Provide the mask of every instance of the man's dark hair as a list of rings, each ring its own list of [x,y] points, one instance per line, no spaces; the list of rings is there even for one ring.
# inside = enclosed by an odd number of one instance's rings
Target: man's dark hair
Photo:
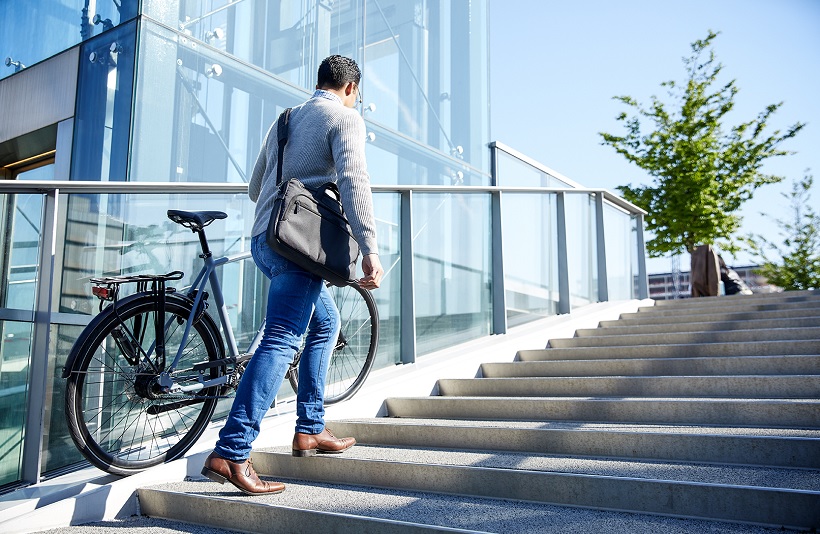
[[[318,70],[317,83],[319,88],[327,87],[334,90],[341,89],[347,82],[352,82],[358,85],[361,77],[361,72],[358,66],[354,60],[340,55],[332,55],[323,60]]]

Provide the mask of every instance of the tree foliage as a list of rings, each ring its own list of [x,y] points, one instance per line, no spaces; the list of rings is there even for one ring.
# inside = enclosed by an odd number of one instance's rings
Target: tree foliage
[[[768,282],[788,290],[820,289],[820,213],[814,211],[809,203],[813,177],[807,174],[802,180],[794,182],[790,194],[781,193],[782,196],[790,200],[790,220],[773,219],[780,229],[780,234],[783,238],[782,246],[769,241],[759,235],[748,235],[748,241],[754,254],[763,260],[758,272],[767,278]],[[768,252],[775,252],[780,259],[769,259]]]
[[[725,117],[734,107],[738,89],[734,80],[716,87],[723,66],[716,59],[712,43],[719,33],[709,31],[708,38],[691,43],[692,55],[683,59],[687,76],[682,84],[670,80],[660,85],[666,89],[671,100],[670,106],[653,95],[649,106],[644,106],[629,96],[613,97],[633,109],[636,114],[629,116],[625,111],[617,117],[627,131],[622,136],[601,132],[602,144],[611,146],[628,160],[647,172],[652,178],[651,185],[617,187],[626,199],[647,211],[646,227],[655,237],[646,243],[649,255],[654,257],[691,251],[700,244],[717,244],[732,254],[738,249],[734,236],[740,227],[741,219],[738,213],[743,203],[752,197],[753,191],[764,184],[780,182],[784,178],[763,173],[761,167],[766,159],[791,154],[778,148],[782,142],[796,135],[805,125],[798,122],[783,132],[765,133],[769,120],[783,103],[769,105],[752,120],[739,124],[724,132]]]

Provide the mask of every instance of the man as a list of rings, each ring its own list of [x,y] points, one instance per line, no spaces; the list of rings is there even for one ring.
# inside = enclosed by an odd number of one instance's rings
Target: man
[[[276,122],[269,130],[255,165],[249,187],[250,199],[257,203],[252,234],[251,250],[255,263],[271,281],[263,337],[241,380],[231,411],[213,452],[206,460],[202,474],[219,483],[229,482],[247,494],[280,493],[286,488],[283,483],[259,480],[250,461],[251,444],[258,434],[262,418],[272,403],[306,328],[308,333],[299,366],[296,431],[292,446],[293,456],[311,456],[317,453],[340,453],[356,444],[354,438],[337,438],[324,426],[324,385],[330,359],[339,331],[339,313],[321,278],[297,266],[269,248],[265,236],[277,192],[276,173],[278,144]],[[283,177],[300,179],[309,188],[334,180],[341,193],[343,206],[363,256],[361,286],[370,289],[378,288],[384,272],[378,257],[374,215],[365,158],[365,128],[363,119],[355,109],[359,96],[360,70],[353,59],[336,55],[325,58],[318,70],[316,91],[310,100],[292,109],[289,121],[289,136],[282,162]]]

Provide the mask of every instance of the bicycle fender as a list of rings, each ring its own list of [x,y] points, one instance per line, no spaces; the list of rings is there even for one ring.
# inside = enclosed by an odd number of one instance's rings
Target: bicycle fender
[[[75,370],[76,362],[78,355],[100,323],[107,319],[109,315],[113,314],[115,303],[111,303],[95,316],[83,330],[73,345],[67,358],[61,375],[63,379],[67,379]],[[166,295],[166,301],[179,300],[181,306],[185,306],[189,309],[193,309],[193,301],[185,295],[180,293],[172,293]],[[149,292],[145,293],[137,293],[116,301],[116,306],[120,307],[128,304],[132,301],[153,294]]]

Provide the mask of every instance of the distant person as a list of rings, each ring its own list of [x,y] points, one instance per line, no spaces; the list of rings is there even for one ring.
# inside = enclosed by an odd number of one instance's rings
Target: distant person
[[[751,290],[734,270],[730,268],[728,268],[721,256],[719,254],[718,259],[720,271],[721,281],[723,281],[726,295],[732,295],[736,294],[749,295],[754,294]]]
[[[695,248],[691,253],[690,274],[691,296],[696,297],[718,296],[719,292],[720,272],[718,256],[711,245],[702,245]]]

